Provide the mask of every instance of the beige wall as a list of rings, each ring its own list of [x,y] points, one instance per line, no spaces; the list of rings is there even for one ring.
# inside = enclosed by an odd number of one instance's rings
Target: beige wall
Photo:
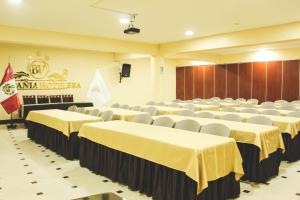
[[[175,63],[170,62],[166,62],[164,73],[160,74],[152,80],[150,75],[152,59],[150,57],[125,60],[114,61],[114,53],[106,53],[91,51],[72,50],[68,49],[52,48],[36,46],[32,46],[9,44],[0,44],[0,76],[2,77],[7,66],[9,56],[11,56],[11,62],[14,72],[22,70],[22,71],[26,70],[29,56],[36,57],[36,52],[39,51],[42,56],[50,56],[49,63],[51,71],[60,72],[65,68],[69,69],[70,73],[68,80],[81,83],[81,89],[57,90],[19,91],[20,96],[30,94],[74,94],[75,100],[78,101],[86,101],[86,93],[90,82],[96,69],[100,70],[112,96],[112,102],[116,102],[130,104],[143,104],[151,99],[158,100],[170,100],[175,98]],[[119,71],[121,63],[127,63],[125,62],[132,64],[131,73],[131,77],[123,79],[121,85],[119,82]],[[9,118],[1,106],[0,108],[0,120]],[[151,91],[163,91],[155,98],[153,98]],[[161,84],[153,84],[152,82],[158,79],[162,79]]]

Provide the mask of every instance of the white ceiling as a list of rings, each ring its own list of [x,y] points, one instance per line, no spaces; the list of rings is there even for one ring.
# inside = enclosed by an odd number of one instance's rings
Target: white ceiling
[[[119,24],[119,18],[126,17],[126,15],[118,13],[104,11],[99,9],[93,8],[90,5],[98,0],[23,0],[23,3],[19,5],[13,5],[7,0],[0,0],[0,24],[40,29],[54,31],[106,37],[125,40],[129,40],[153,43],[161,43],[186,39],[189,38],[183,34],[187,30],[193,30],[195,33],[193,37],[205,36],[241,30],[300,21],[300,0],[101,0],[98,6],[130,13],[139,13],[135,25],[142,30],[140,35],[123,35],[123,29],[127,26]],[[234,24],[239,22],[239,26]]]

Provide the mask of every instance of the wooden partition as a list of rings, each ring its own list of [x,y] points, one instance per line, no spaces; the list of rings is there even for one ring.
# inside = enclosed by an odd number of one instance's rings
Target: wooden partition
[[[187,100],[195,98],[210,98],[214,96],[217,96],[221,98],[230,97],[235,99],[238,98],[246,98],[244,99],[257,98],[260,102],[267,101],[274,101],[280,99],[284,99],[290,101],[298,99],[299,95],[299,60],[289,60],[287,61],[281,61],[259,62],[248,63],[230,64],[217,65],[177,67],[176,74],[176,97],[179,99]]]

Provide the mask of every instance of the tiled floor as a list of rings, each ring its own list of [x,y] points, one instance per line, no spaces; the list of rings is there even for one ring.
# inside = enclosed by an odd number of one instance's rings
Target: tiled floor
[[[92,173],[88,170],[80,167],[78,161],[68,161],[43,147],[27,139],[26,133],[26,129],[20,128],[13,131],[7,131],[5,126],[0,126],[0,200],[14,200],[18,199],[27,200],[43,199],[52,200],[61,200],[72,199],[104,192],[112,192],[116,193],[127,200],[148,200],[152,199],[133,191],[130,191],[127,187],[112,182],[104,177],[99,176]],[[263,184],[241,183],[241,194],[239,199],[244,200],[270,200],[300,200],[300,161],[293,163],[282,162],[279,176],[269,181],[269,184]]]

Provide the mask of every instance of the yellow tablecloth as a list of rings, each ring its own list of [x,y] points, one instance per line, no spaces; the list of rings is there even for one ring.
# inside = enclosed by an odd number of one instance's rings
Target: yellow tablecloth
[[[192,104],[195,106],[195,110],[197,111],[206,110],[210,110],[215,111],[219,110],[220,107],[215,105],[211,105],[199,104]],[[189,103],[178,103],[176,104],[180,106],[178,107],[183,107]],[[175,102],[166,102],[167,105],[174,103]],[[171,114],[170,112],[169,114]]]
[[[289,113],[294,111],[287,110],[283,110],[275,109],[280,112],[282,116],[287,116],[288,112]],[[265,110],[269,110],[270,109],[266,109],[259,107],[255,107],[253,108],[259,111],[259,113],[260,113]],[[236,110],[240,112],[240,111],[244,109],[249,109],[245,107],[235,107]]]
[[[220,107],[238,107],[241,105],[237,103],[236,103],[222,102],[220,103]]]
[[[220,123],[226,125],[230,130],[230,137],[235,139],[238,142],[243,143],[252,144],[260,148],[260,160],[268,158],[270,154],[274,152],[279,148],[284,150],[284,145],[282,137],[278,127],[259,125],[255,124],[251,124],[240,122],[236,122],[217,119],[200,118],[175,115],[166,115],[173,119],[175,123],[181,120],[188,119],[192,119],[198,122],[202,126],[212,123]],[[155,119],[156,117],[152,117]]]
[[[117,108],[107,107],[85,107],[85,110],[89,112],[90,112],[91,110],[98,109],[102,112],[107,110],[111,110],[113,113],[113,120],[119,120],[128,121],[132,121],[135,116],[141,114],[146,113],[144,112],[137,111],[126,109]]]
[[[235,141],[230,138],[221,137],[205,134],[196,134],[192,132],[169,128],[129,122],[121,121],[109,121],[111,122],[90,123],[85,125],[80,129],[79,136],[114,149],[123,152],[178,170],[183,172],[198,183],[198,194],[208,186],[208,182],[225,176],[232,172],[235,172],[236,181],[243,175],[242,159]]]
[[[278,127],[280,132],[283,133],[287,133],[291,135],[291,138],[294,138],[298,133],[299,130],[300,132],[300,118],[290,117],[284,116],[264,115],[263,115],[271,119],[273,123],[273,126],[277,126]],[[262,115],[262,114],[243,113],[237,112],[226,112],[210,111],[208,112],[212,113],[217,117],[215,118],[219,118],[224,115],[229,114],[236,114],[242,117],[242,118],[244,122],[247,121],[248,118],[259,115]]]
[[[65,135],[68,136],[73,132],[78,132],[80,128],[84,123],[93,122],[98,122],[103,120],[101,118],[79,113],[67,111],[63,110],[53,109],[51,110],[47,110],[31,111],[27,116],[26,120],[29,121],[35,122],[49,127],[57,130],[61,132]]]
[[[142,107],[144,108],[152,106],[150,107],[156,107],[157,109],[157,115],[175,114],[180,111],[185,110],[187,109],[176,107],[161,106],[153,105],[143,105]]]

